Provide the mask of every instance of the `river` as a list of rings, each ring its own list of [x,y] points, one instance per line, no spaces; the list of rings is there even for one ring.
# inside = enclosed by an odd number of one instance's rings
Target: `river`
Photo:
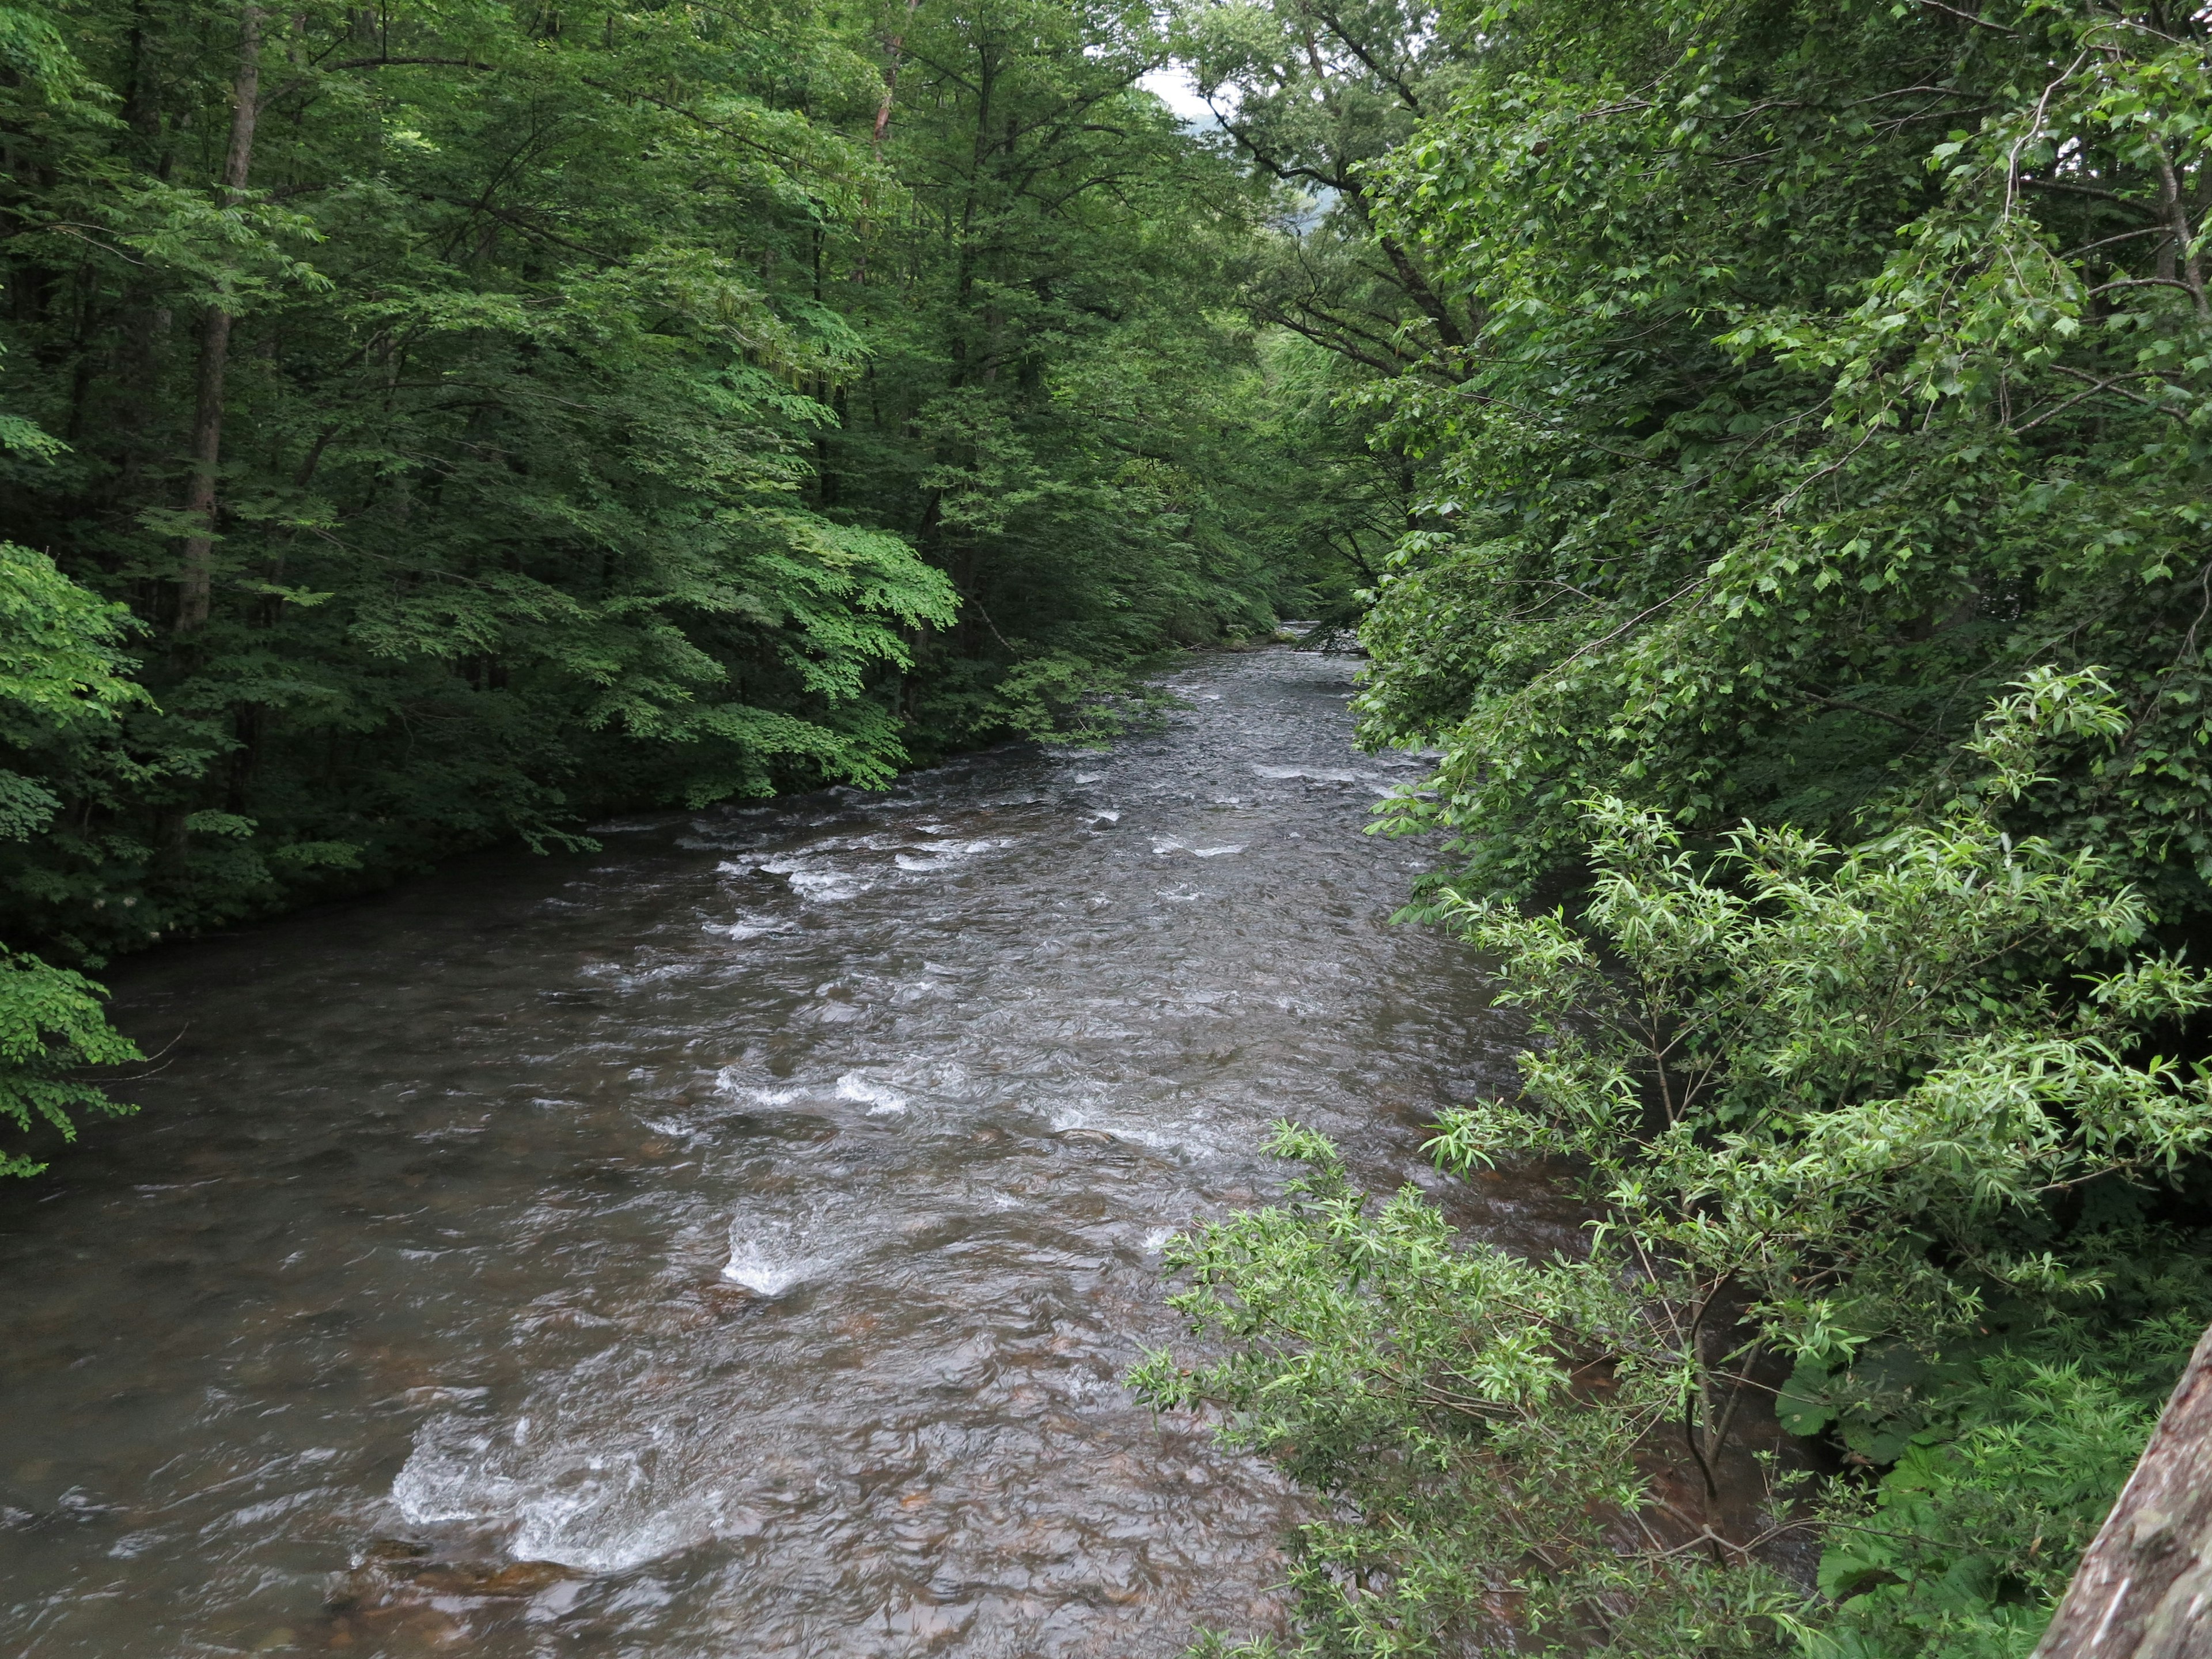
[[[161,1062],[124,1091],[143,1115],[90,1129],[46,1177],[0,1193],[0,1649],[11,1659],[158,1659],[247,1652],[608,1656],[1174,1656],[1200,1625],[1273,1625],[1278,1540],[1301,1502],[1266,1465],[1218,1452],[1197,1419],[1154,1419],[1118,1382],[1141,1350],[1180,1334],[1159,1279],[1159,1247],[1176,1229],[1279,1188],[1265,1126],[1287,1115],[1338,1136],[1370,1182],[1448,1187],[1417,1154],[1433,1111],[1505,1083],[1511,1051],[1462,952],[1423,929],[1388,925],[1425,854],[1361,831],[1374,799],[1419,763],[1352,749],[1346,659],[1275,650],[1185,659],[1166,681],[1188,707],[1109,753],[1000,750],[860,792],[603,824],[598,854],[473,857],[389,894],[170,948],[117,968],[118,1018]],[[1491,1235],[1542,1244],[1566,1223],[1501,1182],[1453,1200]]]

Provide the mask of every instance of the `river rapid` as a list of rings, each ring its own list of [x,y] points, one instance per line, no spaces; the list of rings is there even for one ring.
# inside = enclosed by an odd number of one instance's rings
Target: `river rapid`
[[[1142,1349],[1181,1336],[1160,1279],[1160,1246],[1175,1230],[1279,1190],[1265,1126],[1289,1115],[1338,1137],[1371,1183],[1421,1180],[1491,1237],[1547,1249],[1571,1223],[1507,1181],[1461,1192],[1419,1160],[1423,1126],[1439,1107],[1504,1086],[1512,1048],[1463,952],[1424,929],[1388,925],[1425,854],[1361,831],[1375,799],[1420,763],[1352,750],[1346,660],[1280,650],[1188,659],[1165,682],[1189,707],[1109,754],[1001,750],[860,792],[599,825],[600,854],[469,859],[393,893],[161,951],[116,970],[117,1018],[161,1063],[124,1091],[143,1115],[92,1129],[44,1178],[0,1193],[0,1650],[10,1659],[155,1659],[246,1652],[607,1656],[1174,1656],[1201,1626],[1274,1626],[1278,1541],[1301,1501],[1265,1464],[1219,1453],[1197,1419],[1154,1419],[1118,1381]]]

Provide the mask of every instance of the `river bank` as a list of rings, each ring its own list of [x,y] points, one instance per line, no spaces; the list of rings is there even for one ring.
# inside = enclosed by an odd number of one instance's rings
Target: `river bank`
[[[1442,1182],[1417,1154],[1432,1113],[1510,1078],[1511,1049],[1456,946],[1386,921],[1419,866],[1414,848],[1360,835],[1370,802],[1410,767],[1352,751],[1343,660],[1275,650],[1196,659],[1169,682],[1190,708],[1109,755],[1000,751],[908,778],[893,790],[600,825],[604,853],[557,861],[482,857],[390,894],[144,957],[116,975],[118,1020],[165,1060],[132,1093],[144,1115],[99,1128],[0,1218],[0,1268],[20,1290],[21,1338],[0,1361],[0,1404],[14,1424],[2,1630],[25,1659],[268,1650],[424,1651],[466,1636],[477,1653],[751,1651],[907,1654],[1174,1654],[1199,1623],[1267,1621],[1274,1543],[1298,1500],[1268,1467],[1218,1455],[1196,1420],[1153,1421],[1119,1382],[1140,1349],[1176,1334],[1158,1282],[1158,1246],[1175,1228],[1271,1192],[1282,1170],[1258,1150],[1267,1121],[1291,1115],[1339,1138],[1376,1182]],[[1480,1200],[1486,1233],[1541,1248],[1571,1222],[1502,1188]]]

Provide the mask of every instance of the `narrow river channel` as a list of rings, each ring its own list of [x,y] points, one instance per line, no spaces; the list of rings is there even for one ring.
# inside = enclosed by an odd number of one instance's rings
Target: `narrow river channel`
[[[184,945],[118,968],[118,1018],[162,1063],[126,1091],[144,1108],[0,1196],[0,1651],[9,1659],[157,1659],[246,1652],[637,1656],[1176,1655],[1199,1626],[1273,1623],[1273,1549],[1298,1500],[1265,1466],[1217,1453],[1199,1421],[1153,1419],[1118,1382],[1141,1349],[1179,1334],[1159,1280],[1159,1245],[1176,1228],[1278,1189],[1264,1126],[1289,1115],[1339,1136],[1374,1182],[1422,1178],[1421,1124],[1442,1103],[1499,1087],[1510,1065],[1469,963],[1426,931],[1388,925],[1424,854],[1361,831],[1372,801],[1416,763],[1352,750],[1345,660],[1278,650],[1188,659],[1168,681],[1190,707],[1109,755],[1005,750],[910,777],[896,788],[599,825],[599,854],[470,859],[395,893]],[[1504,1182],[1464,1200],[1492,1233],[1543,1243],[1555,1221]]]

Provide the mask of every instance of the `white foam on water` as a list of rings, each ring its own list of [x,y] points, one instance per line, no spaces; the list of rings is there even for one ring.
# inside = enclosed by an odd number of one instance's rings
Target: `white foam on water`
[[[416,1524],[495,1520],[510,1513],[526,1494],[522,1484],[496,1470],[493,1460],[494,1436],[486,1432],[470,1433],[466,1424],[446,1418],[428,1422],[418,1431],[416,1443],[393,1484],[392,1498],[408,1521]]]
[[[1146,1231],[1141,1242],[1141,1248],[1147,1253],[1158,1254],[1163,1251],[1167,1243],[1176,1235],[1178,1230],[1170,1227],[1158,1227]]]
[[[453,1404],[483,1399],[489,1395],[489,1389],[483,1387],[465,1388],[435,1385],[427,1385],[404,1390],[398,1398],[409,1407],[423,1407]]]
[[[682,1143],[687,1147],[697,1146],[711,1138],[708,1132],[695,1122],[672,1117],[640,1116],[639,1126],[656,1136]]]
[[[724,1493],[715,1488],[665,1493],[657,1475],[662,1449],[655,1444],[614,1449],[568,1440],[526,1449],[527,1418],[502,1437],[477,1421],[447,1418],[425,1425],[392,1489],[394,1504],[413,1526],[459,1522],[508,1528],[506,1549],[513,1559],[555,1562],[588,1573],[619,1572],[729,1534],[756,1530],[758,1522],[741,1510],[734,1514]]]
[[[873,884],[854,872],[830,868],[812,867],[796,855],[781,855],[762,862],[757,867],[765,873],[784,876],[797,896],[810,902],[834,902],[855,897],[870,890]]]
[[[870,1108],[869,1115],[902,1115],[908,1110],[908,1102],[906,1097],[855,1072],[848,1072],[838,1078],[835,1091],[837,1098],[856,1103],[867,1104]]]
[[[830,836],[809,842],[781,857],[819,857],[830,853],[857,850],[866,851],[888,850],[903,843],[902,838],[895,834],[878,830],[859,835]]]
[[[932,843],[920,849],[921,856],[903,851],[895,855],[895,863],[904,871],[926,873],[950,868],[981,854],[1014,845],[1011,839],[987,839],[960,842]]]
[[[721,1278],[764,1297],[775,1297],[811,1277],[824,1264],[808,1259],[790,1260],[775,1255],[751,1243],[738,1247],[721,1271]]]
[[[721,1092],[747,1099],[757,1105],[776,1107],[791,1105],[809,1097],[811,1091],[803,1086],[767,1088],[744,1082],[738,1066],[722,1067],[716,1074],[716,1086]]]
[[[1249,1127],[1240,1123],[1213,1121],[1199,1115],[1179,1121],[1099,1103],[1088,1107],[1072,1103],[1052,1113],[1046,1121],[1055,1136],[1082,1129],[1107,1133],[1115,1140],[1201,1164],[1248,1159],[1252,1144]]]
[[[730,1254],[720,1277],[764,1297],[776,1296],[836,1267],[848,1249],[824,1243],[823,1236],[841,1237],[817,1217],[752,1213],[733,1218],[729,1229]]]
[[[703,933],[739,942],[770,935],[786,933],[797,931],[787,923],[732,922],[703,924]]]
[[[1115,811],[1097,810],[1092,814],[1092,823],[1117,823],[1121,814]]]
[[[1152,850],[1156,856],[1170,856],[1176,853],[1187,853],[1200,858],[1212,858],[1235,854],[1245,851],[1245,843],[1224,844],[1210,847],[1194,847],[1178,837],[1156,835],[1152,841]]]

